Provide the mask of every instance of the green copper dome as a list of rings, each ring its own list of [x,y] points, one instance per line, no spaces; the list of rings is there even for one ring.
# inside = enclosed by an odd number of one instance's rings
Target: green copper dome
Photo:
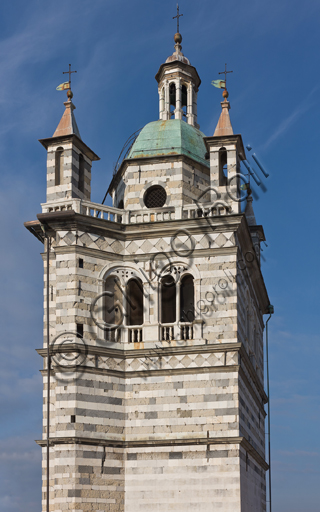
[[[194,127],[181,120],[175,119],[165,121],[161,120],[149,123],[142,130],[133,145],[127,158],[132,159],[136,158],[153,157],[167,155],[184,155],[189,157],[200,163],[209,167],[209,161],[205,159],[206,149],[203,138],[204,134]]]

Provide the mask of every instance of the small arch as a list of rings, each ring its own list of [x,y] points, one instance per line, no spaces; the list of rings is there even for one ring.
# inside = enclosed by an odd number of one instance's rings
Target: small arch
[[[181,88],[181,97],[182,107],[187,107],[187,89],[186,85],[183,84]]]
[[[84,191],[84,158],[82,154],[79,154],[79,176],[78,187],[79,191],[83,193]]]
[[[170,324],[176,322],[176,284],[174,278],[170,275],[166,275],[161,280],[161,324]]]
[[[180,322],[193,322],[195,317],[194,308],[194,280],[192,275],[188,274],[181,279],[180,290]]]
[[[171,82],[169,85],[169,96],[170,114],[173,115],[174,113],[174,111],[176,107],[176,86],[174,82]],[[172,107],[174,108],[171,108]]]
[[[59,147],[56,149],[55,156],[55,186],[62,184],[63,180],[63,176],[64,158],[64,151],[63,147]]]
[[[228,174],[227,169],[227,151],[225,147],[221,147],[219,151],[219,186],[225,186],[227,183],[227,178]]]
[[[170,258],[170,262],[164,265],[161,272],[161,276],[165,277],[164,276],[169,274],[173,268],[174,267],[178,267],[185,268],[186,266],[186,262],[182,260],[177,256],[178,257],[174,257]],[[196,282],[202,278],[201,274],[195,263],[191,263],[189,259],[188,266],[181,274],[181,280],[184,276],[188,275],[192,275],[195,281]]]
[[[181,107],[183,111],[183,115],[186,116],[187,114],[187,95],[188,97],[187,90],[187,86],[183,84],[181,88]]]
[[[104,314],[104,321],[106,325],[106,339],[109,339],[111,333],[111,339],[115,339],[115,330],[117,329],[116,325],[120,327],[123,322],[123,316],[122,299],[123,295],[121,289],[120,281],[118,277],[114,275],[110,275],[105,281],[104,286],[104,302],[103,306]]]
[[[142,280],[143,284],[148,282],[143,273],[141,273],[141,265],[131,262],[120,263],[115,264],[114,262],[105,265],[101,270],[97,278],[104,283],[108,277],[112,276],[118,278],[121,286],[125,286],[124,282],[121,281],[122,277],[126,271],[130,271],[132,277],[135,276]]]
[[[127,291],[126,299],[127,303],[128,325],[143,325],[143,285],[141,280],[137,278],[133,278],[128,281],[126,289]]]

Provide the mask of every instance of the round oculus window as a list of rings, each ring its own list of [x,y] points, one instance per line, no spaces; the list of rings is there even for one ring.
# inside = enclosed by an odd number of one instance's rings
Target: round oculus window
[[[156,185],[147,189],[147,190],[144,197],[144,202],[147,208],[158,208],[163,207],[166,201],[167,197],[166,191],[165,190],[162,186]]]

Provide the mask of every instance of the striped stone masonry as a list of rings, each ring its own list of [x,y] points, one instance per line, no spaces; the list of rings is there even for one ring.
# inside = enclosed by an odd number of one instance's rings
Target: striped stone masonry
[[[196,69],[182,53],[182,35],[176,33],[174,50],[156,74],[159,96],[159,120],[151,122],[128,139],[117,162],[105,199],[109,194],[111,205],[91,202],[91,166],[99,157],[82,141],[74,116],[70,93],[65,112],[53,137],[39,140],[47,151],[47,198],[37,219],[24,224],[44,245],[44,341],[38,352],[43,360],[43,436],[37,442],[43,449],[42,510],[56,512],[266,512],[265,414],[263,320],[270,304],[260,266],[260,242],[265,239],[262,226],[256,225],[251,199],[243,209],[244,193],[252,196],[239,166],[246,157],[241,135],[233,135],[226,90],[224,91],[223,114],[214,135],[207,137],[199,129],[197,118],[197,95],[201,81]],[[47,441],[49,445],[49,469],[47,465]]]
[[[50,415],[51,464],[50,501],[53,512],[69,510],[147,511],[155,509],[190,510],[265,510],[264,420],[266,396],[263,389],[263,371],[260,365],[263,352],[263,290],[259,282],[261,274],[257,260],[247,264],[246,269],[238,268],[242,253],[252,251],[252,242],[243,215],[214,219],[209,224],[205,218],[153,223],[152,231],[142,224],[120,225],[108,220],[62,211],[48,213],[53,233],[50,260],[50,320],[51,342],[66,331],[76,333],[79,325],[83,327],[83,346],[75,336],[64,349],[66,357],[62,362],[53,354],[58,344],[53,344]],[[144,319],[139,342],[130,341],[125,308],[123,321],[113,339],[108,339],[92,318],[91,304],[103,290],[107,276],[116,276],[123,291],[131,277],[140,278],[145,292],[143,299]],[[173,326],[173,339],[163,340],[159,313],[160,279],[168,266],[178,279],[190,273],[194,279],[195,313],[192,334],[186,339],[179,338],[179,322]],[[45,510],[46,486],[46,339],[40,352],[44,359],[44,439],[37,442],[44,447],[43,506]],[[186,257],[173,250],[175,246],[184,248],[189,242],[193,252]],[[158,275],[153,275],[155,268],[150,259],[160,254]],[[85,354],[79,365],[73,363],[86,346]]]

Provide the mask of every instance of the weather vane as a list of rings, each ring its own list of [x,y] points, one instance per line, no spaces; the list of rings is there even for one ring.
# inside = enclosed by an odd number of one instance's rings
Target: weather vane
[[[224,90],[222,94],[226,101],[229,95],[226,87],[227,75],[228,73],[232,73],[234,71],[227,71],[227,65],[225,62],[225,70],[221,72],[219,72],[219,76],[220,74],[224,74],[225,76],[224,80],[218,79],[220,80],[215,80],[211,82],[213,86],[219,88],[223,88]]]
[[[227,71],[227,65],[225,62],[225,70],[221,72],[218,73],[220,74],[224,74],[225,76],[225,81],[224,79],[225,84],[224,88],[226,91],[226,83],[227,75],[228,73],[232,73],[234,71]]]
[[[73,73],[77,73],[77,71],[71,71],[71,64],[69,64],[69,70],[65,72],[62,73],[65,74],[69,74],[69,80],[70,90],[71,88],[71,74]]]
[[[71,90],[71,74],[73,73],[77,73],[77,71],[71,71],[71,64],[69,64],[69,71],[63,72],[63,74],[69,74],[69,81],[67,82],[65,82],[59,85],[59,86],[55,89],[60,91],[63,90],[67,90],[67,95],[70,101],[72,99],[73,95],[72,91]]]
[[[179,33],[179,18],[183,16],[183,14],[179,14],[179,4],[177,4],[177,15],[173,17],[173,19],[177,19],[177,33]]]

